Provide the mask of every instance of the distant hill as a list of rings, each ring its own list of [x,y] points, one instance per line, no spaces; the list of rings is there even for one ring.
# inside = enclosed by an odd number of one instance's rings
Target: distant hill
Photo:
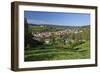
[[[86,26],[81,26],[81,28],[90,28],[90,25],[84,25]]]
[[[62,29],[68,29],[66,28],[71,29],[84,28],[90,28],[90,25],[78,26],[68,26],[60,25],[48,24],[29,24],[29,26],[45,26],[53,28]]]

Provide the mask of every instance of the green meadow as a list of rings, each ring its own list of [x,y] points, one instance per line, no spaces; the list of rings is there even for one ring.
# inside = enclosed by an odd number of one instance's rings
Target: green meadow
[[[63,60],[67,59],[65,60],[72,59],[86,59],[90,58],[90,55],[89,42],[86,42],[86,43],[79,45],[75,46],[77,47],[71,48],[58,48],[51,46],[47,46],[49,47],[45,46],[44,49],[36,48],[31,48],[32,49],[30,50],[26,50],[25,53],[25,61],[35,61],[39,60],[37,61],[46,60]],[[27,49],[31,49],[29,48],[27,48]]]

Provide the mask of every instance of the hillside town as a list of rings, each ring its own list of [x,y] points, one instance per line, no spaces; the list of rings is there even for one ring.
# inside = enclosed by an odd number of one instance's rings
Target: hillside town
[[[64,29],[66,30],[62,30],[50,32],[46,31],[48,32],[40,32],[34,33],[34,31],[32,32],[33,38],[34,39],[39,41],[43,40],[44,42],[48,44],[49,43],[52,36],[59,36],[57,37],[61,36],[64,36],[68,34],[72,33],[76,34],[82,32],[82,30],[76,29]],[[68,41],[65,39],[68,39],[67,36],[64,40],[65,40],[66,43]],[[61,38],[63,37],[59,37]]]
[[[81,30],[73,29],[64,29],[66,30],[62,30],[54,32],[40,32],[42,33],[38,32],[34,34],[34,32],[32,32],[32,35],[36,37],[43,38],[44,37],[48,38],[48,37],[52,36],[52,34],[56,35],[60,36],[58,35],[63,35],[71,33],[76,33],[83,32]]]

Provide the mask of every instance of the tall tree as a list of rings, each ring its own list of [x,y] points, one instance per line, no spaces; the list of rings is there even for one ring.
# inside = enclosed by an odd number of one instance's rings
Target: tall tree
[[[28,41],[28,23],[26,18],[24,18],[24,33],[25,37],[24,35],[25,41],[25,47],[27,47]]]

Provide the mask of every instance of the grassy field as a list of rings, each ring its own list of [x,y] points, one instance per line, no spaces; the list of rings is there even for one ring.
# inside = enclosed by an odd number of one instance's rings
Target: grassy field
[[[31,48],[31,51],[30,49],[28,50],[29,49],[25,50],[24,57],[26,62],[27,61],[34,61],[49,60],[61,60],[76,59],[85,59],[90,58],[90,42],[89,41],[82,44],[78,45],[73,48],[64,48],[58,49],[60,48],[56,48],[53,46],[46,46],[43,48],[42,49],[38,48]]]

